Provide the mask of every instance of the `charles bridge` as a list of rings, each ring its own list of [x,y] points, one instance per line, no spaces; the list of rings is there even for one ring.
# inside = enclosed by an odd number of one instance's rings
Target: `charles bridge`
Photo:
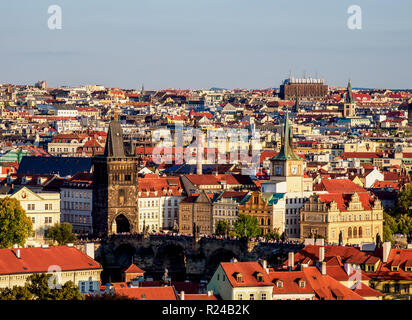
[[[113,235],[103,240],[94,240],[95,258],[104,268],[102,275],[103,281],[120,281],[120,270],[134,263],[155,279],[160,279],[167,268],[169,274],[174,280],[197,279],[210,279],[220,262],[229,261],[234,258],[240,261],[256,261],[260,259],[268,260],[268,265],[278,266],[286,259],[289,251],[297,252],[302,249],[305,245],[288,242],[264,242],[207,237],[195,238],[191,236],[187,236],[129,234],[130,235]],[[84,251],[83,241],[78,241],[75,246]]]

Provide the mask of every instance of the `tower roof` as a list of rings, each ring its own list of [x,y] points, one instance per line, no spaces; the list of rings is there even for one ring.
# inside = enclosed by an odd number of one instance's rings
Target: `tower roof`
[[[347,91],[345,99],[346,104],[347,103],[353,103],[354,99],[353,98],[351,82],[350,79],[348,82]]]
[[[288,111],[287,111],[283,128],[282,137],[282,144],[280,152],[270,160],[302,160],[294,151],[292,147],[292,138],[293,136],[289,122],[289,115]]]
[[[124,158],[126,156],[125,154],[123,138],[122,129],[119,121],[115,120],[111,122],[110,121],[107,137],[104,154],[105,157],[107,157]]]

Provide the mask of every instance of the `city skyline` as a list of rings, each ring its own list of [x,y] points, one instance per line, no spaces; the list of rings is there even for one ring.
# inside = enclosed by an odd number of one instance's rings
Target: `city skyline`
[[[282,81],[290,75],[297,77],[308,76],[324,78],[329,85],[344,87],[350,77],[355,87],[374,88],[409,89],[411,64],[408,54],[412,45],[405,41],[412,30],[408,15],[412,5],[404,0],[393,3],[358,1],[358,5],[362,8],[362,30],[350,30],[347,26],[349,1],[343,1],[338,4],[321,1],[308,4],[299,0],[288,3],[265,1],[252,4],[245,1],[227,1],[223,4],[214,1],[192,3],[184,0],[171,3],[162,0],[155,3],[148,1],[114,3],[90,1],[86,4],[71,3],[60,0],[42,4],[25,1],[23,6],[12,3],[0,3],[0,14],[2,29],[9,31],[0,33],[0,38],[6,45],[0,51],[0,57],[3,61],[1,83],[33,83],[40,79],[46,79],[51,87],[99,84],[109,87],[132,88],[140,89],[143,82],[147,90],[167,88],[278,88]],[[47,29],[47,7],[55,4],[62,8],[62,30],[51,30]]]

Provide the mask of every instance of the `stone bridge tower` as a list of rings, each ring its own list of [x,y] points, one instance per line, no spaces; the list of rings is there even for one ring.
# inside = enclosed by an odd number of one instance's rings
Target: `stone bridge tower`
[[[138,203],[137,198],[138,192],[137,188],[138,182],[137,174],[138,168],[138,159],[133,155],[126,155],[124,146],[122,130],[116,111],[114,120],[109,125],[104,155],[93,157],[92,161],[93,165],[93,207],[92,215],[93,223],[93,233],[97,236],[103,236],[115,233],[130,232],[138,232]]]

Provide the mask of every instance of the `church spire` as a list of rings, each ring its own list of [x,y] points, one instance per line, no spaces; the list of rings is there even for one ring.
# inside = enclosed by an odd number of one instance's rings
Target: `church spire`
[[[281,142],[282,144],[280,152],[275,156],[271,159],[276,160],[302,160],[294,151],[292,147],[292,140],[293,136],[289,120],[289,111],[287,107],[285,118],[285,122],[283,126],[283,129]]]
[[[348,83],[346,96],[345,101],[347,103],[353,103],[353,96],[352,91],[351,80],[349,79]]]

